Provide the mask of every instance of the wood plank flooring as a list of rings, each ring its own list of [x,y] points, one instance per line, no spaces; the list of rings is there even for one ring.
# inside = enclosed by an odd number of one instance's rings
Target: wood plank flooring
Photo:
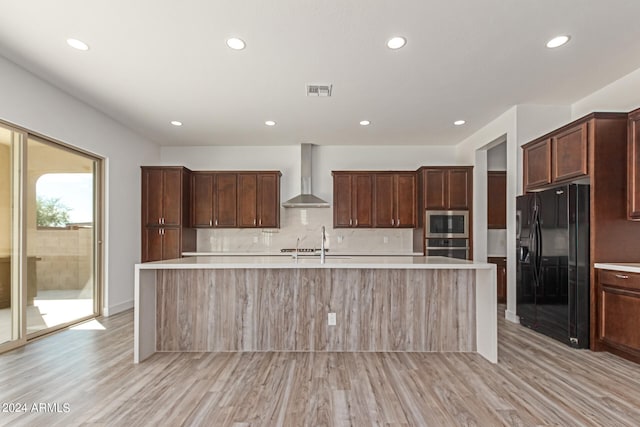
[[[132,312],[99,320],[106,330],[68,330],[32,343],[24,348],[0,355],[0,404],[17,403],[49,403],[70,404],[68,413],[0,413],[0,425],[23,426],[283,426],[410,426],[537,426],[541,425],[582,426],[637,426],[640,422],[640,366],[609,354],[572,349],[520,326],[499,319],[499,364],[493,365],[474,353],[254,353],[158,353],[139,365],[133,365]]]

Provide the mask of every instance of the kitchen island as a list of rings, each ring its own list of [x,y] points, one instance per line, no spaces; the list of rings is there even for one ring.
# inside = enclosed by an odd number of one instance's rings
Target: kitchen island
[[[358,351],[379,352],[388,351],[411,352],[477,352],[493,363],[497,363],[496,265],[442,257],[358,257],[328,256],[323,264],[318,257],[289,257],[275,256],[255,257],[211,256],[184,258],[139,264],[135,268],[134,362],[139,363],[157,351],[223,352],[236,351]]]

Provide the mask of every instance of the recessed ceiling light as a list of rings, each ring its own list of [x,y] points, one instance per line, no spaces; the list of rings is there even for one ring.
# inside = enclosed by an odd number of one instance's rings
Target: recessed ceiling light
[[[244,49],[246,45],[244,41],[238,38],[228,38],[226,42],[229,48],[236,50],[240,50]]]
[[[368,120],[363,120],[358,123],[363,126],[367,126],[370,125],[370,121]]]
[[[179,121],[175,121],[176,120],[169,122],[173,125],[178,127],[181,126],[182,126],[183,123]]]
[[[566,35],[562,35],[553,38],[547,42],[546,46],[549,48],[556,48],[561,46],[565,44],[570,40],[570,36]]]
[[[77,39],[71,38],[70,38],[66,40],[68,45],[78,50],[85,51],[89,50],[89,46],[85,43]]]
[[[387,46],[391,49],[399,49],[406,45],[406,38],[397,36],[392,38],[387,41]]]
[[[467,122],[464,120],[458,120],[454,122],[454,125],[459,126],[463,125]]]
[[[276,124],[276,122],[272,120],[267,120],[266,122],[265,120],[265,125],[270,126],[275,126]]]

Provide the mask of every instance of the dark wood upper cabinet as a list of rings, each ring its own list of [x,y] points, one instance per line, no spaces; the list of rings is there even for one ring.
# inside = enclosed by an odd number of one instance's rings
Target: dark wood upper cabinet
[[[191,227],[213,227],[213,200],[215,176],[213,173],[199,172],[192,173],[192,181],[191,194],[192,198],[191,215]]]
[[[192,180],[192,227],[211,228],[241,228],[264,227],[274,228],[279,227],[280,217],[280,179],[281,173],[277,171],[262,171],[258,172],[194,172]]]
[[[374,186],[375,190],[375,227],[413,228],[416,227],[416,212],[417,208],[416,195],[416,173],[376,173]]]
[[[628,126],[628,165],[627,169],[628,173],[628,182],[627,186],[628,194],[628,218],[632,220],[640,220],[640,109],[629,113]]]
[[[553,187],[559,184],[567,183],[588,177],[593,178],[592,166],[594,162],[593,156],[599,155],[600,160],[607,157],[600,153],[607,149],[600,135],[605,134],[613,121],[619,120],[625,114],[617,113],[593,113],[524,145],[523,150],[524,191],[533,191]],[[633,124],[630,118],[628,136],[631,137]],[[610,167],[622,167],[613,164]]]
[[[473,181],[472,170],[471,168],[453,168],[448,171],[448,209],[455,210],[466,210],[471,208],[472,204],[472,185]]]
[[[256,173],[248,172],[238,174],[238,226],[243,228],[262,227],[279,227],[279,211],[280,207],[279,186],[280,172],[262,172]]]
[[[353,192],[352,197],[353,205],[353,226],[358,228],[373,227],[373,176],[366,174],[355,174],[353,177]]]
[[[182,167],[142,167],[142,223],[147,226],[173,225],[178,226],[186,223],[188,219],[188,207],[183,203],[184,195],[188,193],[190,171]]]
[[[238,178],[236,173],[226,173],[222,172],[215,174],[215,186],[213,199],[214,201],[213,209],[214,213],[213,223],[214,227],[221,227],[231,228],[237,226],[238,198]]]
[[[424,201],[424,210],[470,210],[472,205],[472,188],[473,184],[472,167],[462,166],[464,167],[425,167],[421,168],[422,178],[422,198]]]
[[[238,175],[238,227],[253,227],[257,226],[257,195],[258,191],[257,176],[255,173],[242,173]]]
[[[348,172],[334,172],[334,227],[339,228],[351,227],[366,228],[373,226],[373,177],[370,173]]]
[[[416,194],[416,172],[379,172],[375,171],[353,172],[338,171],[332,173],[334,178],[334,227],[383,228],[397,227],[414,228],[416,224],[416,211],[417,207]]]
[[[258,214],[258,227],[269,227],[274,228],[280,225],[280,173],[272,173],[268,174],[257,174],[258,184],[257,208]]]
[[[395,225],[396,216],[394,203],[396,198],[394,195],[394,175],[390,174],[374,174],[375,182],[375,192],[374,201],[375,207],[374,211],[375,215],[374,227],[394,227]]]
[[[583,176],[588,174],[588,147],[587,143],[588,139],[588,123],[586,122],[561,132],[552,138],[552,181],[554,182],[576,177]]]
[[[487,205],[488,209],[487,213],[489,229],[506,229],[506,171],[489,171],[487,178]]]
[[[447,179],[448,171],[445,169],[432,169],[424,168],[422,174],[423,174],[424,192],[424,208],[427,210],[443,210],[448,209],[448,198]]]
[[[551,183],[551,139],[547,138],[539,141],[527,144],[523,148],[523,158],[524,164],[523,169],[524,185],[525,191],[531,190]]]
[[[405,228],[412,228],[416,227],[417,205],[417,180],[416,173],[399,173],[394,176],[395,184],[394,193],[395,195],[394,206],[396,210],[396,227]]]
[[[353,216],[352,197],[353,193],[352,184],[352,174],[343,174],[333,173],[333,203],[334,227],[351,227],[353,223]]]

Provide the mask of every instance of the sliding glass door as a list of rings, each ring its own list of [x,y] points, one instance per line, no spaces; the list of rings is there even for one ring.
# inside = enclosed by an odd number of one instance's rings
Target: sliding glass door
[[[102,186],[102,159],[64,145],[32,135],[28,132],[0,123],[0,352],[25,344],[28,340],[100,314],[102,277],[101,228]]]
[[[27,236],[26,246],[27,306],[27,335],[32,336],[97,314],[96,293],[97,207],[96,198],[98,159],[77,151],[29,136],[27,145],[26,192],[26,214]]]

